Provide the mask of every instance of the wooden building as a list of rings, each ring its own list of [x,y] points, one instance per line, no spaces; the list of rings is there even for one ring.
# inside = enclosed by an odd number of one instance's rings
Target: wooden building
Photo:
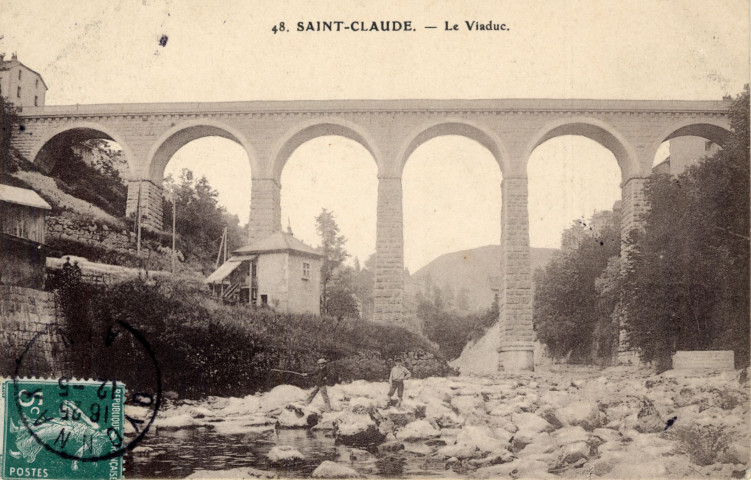
[[[45,228],[46,213],[52,208],[37,193],[32,190],[4,185],[0,185],[0,254],[2,258],[0,265],[0,284],[5,284],[40,289],[44,287],[46,263]]]

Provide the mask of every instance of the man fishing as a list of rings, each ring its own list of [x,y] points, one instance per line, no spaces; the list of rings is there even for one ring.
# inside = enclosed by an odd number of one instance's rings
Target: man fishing
[[[305,403],[308,405],[312,402],[316,394],[320,392],[324,401],[327,410],[332,410],[329,398],[328,396],[326,384],[328,380],[328,373],[329,375],[327,360],[324,358],[320,358],[317,362],[317,368],[315,373],[316,377],[316,385],[307,398]],[[307,372],[304,376],[308,376]]]
[[[321,357],[317,362],[317,367],[314,373],[316,375],[315,380],[315,386],[306,399],[305,404],[308,405],[312,402],[315,396],[320,392],[327,410],[332,410],[327,390],[326,384],[328,380],[328,376],[329,372],[327,359]],[[286,373],[291,373],[307,377],[311,374],[308,373],[301,373],[287,370],[277,369],[272,369],[270,370]]]

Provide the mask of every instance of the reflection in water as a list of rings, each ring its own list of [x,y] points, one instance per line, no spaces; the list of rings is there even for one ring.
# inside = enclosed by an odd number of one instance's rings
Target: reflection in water
[[[182,478],[198,470],[224,470],[247,467],[278,472],[282,477],[309,477],[315,468],[326,459],[347,464],[362,474],[391,478],[420,475],[437,476],[445,473],[445,464],[442,460],[403,452],[396,453],[390,452],[378,453],[375,449],[367,451],[336,445],[331,432],[303,430],[282,430],[241,434],[220,434],[206,428],[150,432],[133,452],[129,452],[125,457],[125,476],[143,478]],[[283,467],[274,466],[265,456],[272,447],[277,445],[291,445],[305,455],[305,460]]]

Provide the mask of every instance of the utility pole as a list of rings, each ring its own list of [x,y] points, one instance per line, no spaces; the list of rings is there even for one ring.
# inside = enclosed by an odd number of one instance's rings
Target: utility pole
[[[172,192],[171,197],[173,205],[172,240],[172,274],[175,275],[176,253],[176,201],[175,194],[176,193]]]
[[[139,181],[138,197],[137,204],[137,254],[140,258],[141,250],[141,214],[142,216],[141,207],[142,185],[142,181]]]

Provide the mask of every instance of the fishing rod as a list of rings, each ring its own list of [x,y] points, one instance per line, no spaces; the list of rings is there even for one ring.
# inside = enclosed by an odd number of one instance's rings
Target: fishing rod
[[[272,368],[269,370],[273,371],[285,373],[289,373],[298,375],[302,376],[306,376],[309,374],[305,373],[302,373],[288,370]]]

